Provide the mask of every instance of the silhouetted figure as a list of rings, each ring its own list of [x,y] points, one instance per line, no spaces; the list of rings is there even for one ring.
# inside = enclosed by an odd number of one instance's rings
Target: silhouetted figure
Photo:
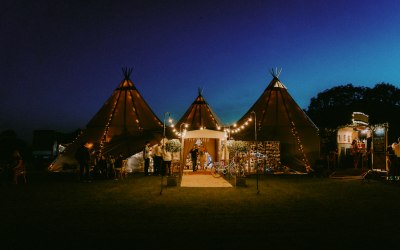
[[[14,183],[17,184],[18,182],[19,176],[22,176],[26,184],[26,172],[24,162],[18,150],[16,150],[13,155],[13,166],[14,164],[13,171],[13,175]]]
[[[163,162],[162,151],[160,142],[153,147],[153,160],[154,170],[153,175],[158,175],[161,173],[161,169]]]
[[[79,164],[80,170],[80,180],[89,180],[90,165],[90,161],[91,157],[89,150],[87,146],[87,143],[83,143],[77,150],[75,154],[75,157]]]
[[[196,171],[197,171],[197,164],[198,150],[196,146],[196,145],[191,149],[190,153],[191,157],[192,165],[193,172]]]
[[[15,169],[18,165],[22,163],[22,158],[18,150],[15,150],[9,157],[2,165],[0,171],[1,176],[2,174],[2,178],[4,183],[11,183],[14,181],[15,175]]]
[[[144,167],[144,175],[147,176],[149,175],[150,157],[150,145],[149,141],[147,141],[143,150]]]
[[[367,167],[368,169],[372,169],[372,137],[368,137],[367,140],[366,153],[367,163]]]
[[[399,161],[394,151],[390,146],[387,150],[387,157],[386,155],[388,169],[387,170],[387,179],[391,181],[395,181],[398,174],[399,165]]]
[[[115,168],[120,168],[122,167],[122,163],[124,158],[122,154],[120,154],[116,157],[115,162]]]
[[[168,169],[168,174],[169,176],[173,173],[171,173],[171,169],[172,153],[168,151],[167,151],[165,146],[162,146],[163,163],[162,174],[163,175],[165,175],[165,173]]]
[[[116,179],[115,163],[115,159],[113,155],[109,155],[107,158],[107,177],[110,178]]]
[[[97,157],[95,166],[94,170],[94,174],[97,176],[105,178],[107,177],[107,162],[105,156],[101,154],[100,153]]]

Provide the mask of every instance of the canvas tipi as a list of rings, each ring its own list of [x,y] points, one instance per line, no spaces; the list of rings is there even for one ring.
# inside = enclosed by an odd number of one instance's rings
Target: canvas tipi
[[[177,128],[183,123],[188,124],[188,129],[191,130],[205,129],[214,130],[220,130],[222,126],[222,123],[218,116],[215,114],[209,105],[205,100],[202,94],[202,89],[199,88],[197,97],[184,114],[180,119],[176,125]]]
[[[194,144],[200,141],[206,148],[213,161],[220,159],[218,154],[221,142],[220,138],[223,137],[224,132],[221,131],[222,123],[220,119],[213,111],[202,95],[202,91],[199,87],[197,97],[177,123],[174,128],[183,128],[182,124],[186,124],[185,128],[190,131],[186,134],[183,134],[183,156],[184,160]]]
[[[126,157],[141,151],[146,141],[150,141],[155,142],[161,140],[162,135],[163,125],[142,97],[130,78],[131,69],[123,68],[124,78],[114,91],[111,96],[89,122],[86,127],[71,145],[68,146],[63,155],[59,156],[55,163],[59,162],[60,164],[53,164],[53,170],[59,170],[62,166],[64,161],[69,161],[74,162],[73,155],[80,144],[88,142],[94,145],[92,151],[116,155],[122,154]]]
[[[283,165],[302,171],[306,170],[306,166],[312,166],[319,156],[319,149],[320,141],[318,128],[298,105],[289,93],[287,89],[284,85],[278,78],[280,71],[271,71],[273,78],[263,93],[254,104],[237,123],[233,136],[236,139],[240,140],[253,141],[256,139],[260,142],[271,141],[279,142],[280,150],[280,160]],[[256,125],[254,127],[254,121],[256,121]]]

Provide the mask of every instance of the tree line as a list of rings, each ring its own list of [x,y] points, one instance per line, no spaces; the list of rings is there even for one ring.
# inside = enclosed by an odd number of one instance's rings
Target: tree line
[[[363,112],[369,116],[369,124],[374,125],[388,123],[389,127],[388,137],[389,143],[396,141],[400,134],[400,89],[389,83],[377,83],[373,88],[365,87],[357,87],[350,83],[349,84],[333,87],[322,92],[318,93],[316,97],[311,98],[309,107],[305,112],[317,126],[320,130],[322,141],[327,140],[327,137],[336,135],[335,132],[339,126],[350,124],[353,112]]]

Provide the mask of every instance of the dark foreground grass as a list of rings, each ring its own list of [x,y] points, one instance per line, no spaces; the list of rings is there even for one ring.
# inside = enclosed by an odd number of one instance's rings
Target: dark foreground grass
[[[78,182],[75,178],[37,173],[30,175],[28,184],[10,185],[2,185],[0,189],[1,198],[0,249],[187,249],[248,249],[256,247],[263,249],[398,249],[400,245],[400,189],[399,185],[377,181],[364,182],[360,180],[341,180],[313,178],[302,176],[260,176],[259,183],[260,194],[257,194],[255,175],[247,179],[248,187],[226,188],[198,188],[164,187],[160,196],[160,178],[133,175],[123,181],[99,180],[88,183]]]

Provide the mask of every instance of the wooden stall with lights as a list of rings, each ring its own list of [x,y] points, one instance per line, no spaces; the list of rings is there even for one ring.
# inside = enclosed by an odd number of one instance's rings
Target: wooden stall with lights
[[[354,167],[353,162],[354,156],[352,152],[353,148],[353,140],[357,145],[359,152],[359,158],[360,156],[358,167],[361,168],[382,170],[386,170],[386,162],[385,157],[386,153],[387,137],[388,128],[387,124],[369,125],[369,116],[361,112],[353,112],[352,117],[352,123],[338,128],[337,133],[337,142],[339,165],[340,168]]]

